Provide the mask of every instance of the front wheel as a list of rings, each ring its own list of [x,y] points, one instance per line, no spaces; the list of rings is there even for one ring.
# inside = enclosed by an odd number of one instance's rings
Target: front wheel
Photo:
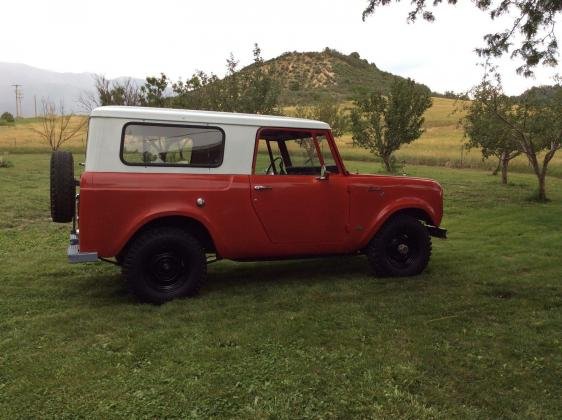
[[[131,244],[122,260],[122,270],[129,287],[134,294],[144,301],[160,304],[180,297],[191,296],[197,293],[206,276],[206,259],[204,251],[201,245],[192,235],[178,228],[164,227],[149,230],[143,233]]]
[[[371,241],[366,250],[367,257],[376,275],[382,277],[386,276],[395,277],[411,276],[419,274],[427,267],[431,254],[431,239],[425,226],[415,218],[407,215],[398,215],[387,221]]]

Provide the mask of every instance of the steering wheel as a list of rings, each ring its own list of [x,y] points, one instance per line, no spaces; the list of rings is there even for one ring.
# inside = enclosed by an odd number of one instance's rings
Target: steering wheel
[[[279,173],[283,174],[287,174],[284,167],[284,163],[281,156],[278,156],[271,162],[266,171],[266,174],[273,174],[277,175],[278,174],[277,169],[275,162],[279,162]]]

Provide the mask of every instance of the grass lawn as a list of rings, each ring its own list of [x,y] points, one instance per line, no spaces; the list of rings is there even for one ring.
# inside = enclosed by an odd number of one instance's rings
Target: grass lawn
[[[448,241],[434,240],[434,254],[426,273],[413,279],[373,278],[363,257],[348,257],[268,263],[219,263],[209,266],[209,278],[199,297],[158,306],[138,304],[127,291],[116,267],[106,264],[68,265],[65,256],[69,226],[50,223],[48,205],[48,154],[10,154],[13,168],[0,168],[0,418],[63,417],[203,417],[279,418],[300,417],[399,417],[420,418],[482,417],[559,418],[562,408],[562,179],[549,178],[546,185],[552,202],[543,205],[528,201],[537,183],[531,175],[513,173],[509,186],[501,186],[498,179],[480,171],[408,165],[410,175],[433,177],[442,183],[446,194],[444,226],[450,230]],[[378,170],[379,165],[353,161],[347,167],[364,171]]]

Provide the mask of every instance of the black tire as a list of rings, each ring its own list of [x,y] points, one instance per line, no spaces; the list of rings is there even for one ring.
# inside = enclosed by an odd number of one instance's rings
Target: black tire
[[[382,277],[401,277],[418,275],[427,267],[431,254],[431,239],[426,227],[416,218],[406,215],[397,215],[385,223],[369,244],[366,250],[367,257],[376,275]]]
[[[67,223],[72,221],[75,214],[75,206],[76,186],[74,176],[74,167],[73,156],[70,152],[58,151],[54,151],[51,156],[50,169],[50,199],[51,215],[53,222],[60,223]]]
[[[168,227],[161,227],[149,230],[140,234],[129,247],[122,261],[122,272],[130,289],[140,300],[157,304],[161,304],[176,298],[195,295],[206,277],[206,256],[200,243],[190,234],[178,228]]]

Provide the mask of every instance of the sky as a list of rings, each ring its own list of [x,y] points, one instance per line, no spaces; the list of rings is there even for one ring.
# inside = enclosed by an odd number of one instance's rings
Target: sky
[[[18,0],[3,3],[0,9],[0,61],[19,63],[61,72],[91,72],[113,77],[127,76],[141,78],[163,72],[173,79],[185,78],[198,70],[224,75],[226,57],[231,53],[244,65],[251,63],[253,43],[258,42],[265,60],[289,51],[318,51],[330,47],[347,54],[355,51],[370,62],[374,62],[380,69],[414,79],[429,86],[434,91],[465,91],[478,82],[482,73],[474,48],[483,45],[482,35],[505,28],[501,21],[493,22],[469,3],[454,6],[442,5],[436,9],[437,22],[408,24],[406,20],[410,2],[402,2],[379,9],[364,23],[360,17],[367,0],[239,0],[235,1],[143,0],[79,0]],[[526,79],[516,74],[517,63],[506,58],[498,62],[507,94],[518,94],[533,85],[552,83],[552,75],[561,72],[561,67],[538,69],[535,79]],[[562,41],[562,25],[558,25],[557,36]]]

